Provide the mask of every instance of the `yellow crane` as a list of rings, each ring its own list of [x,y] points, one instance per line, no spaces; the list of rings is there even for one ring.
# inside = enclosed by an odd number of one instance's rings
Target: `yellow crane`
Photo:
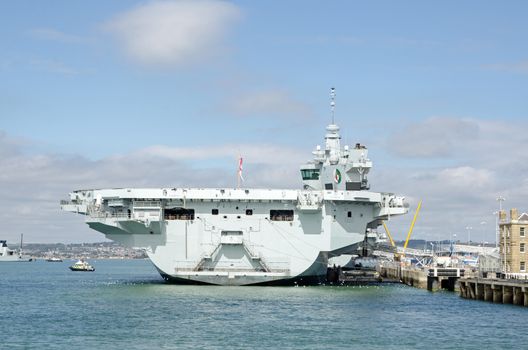
[[[404,256],[405,255],[405,251],[408,245],[413,229],[419,213],[422,204],[422,200],[419,201],[421,202],[419,202],[409,229],[407,235],[405,243],[404,242],[403,252],[401,255],[397,252],[396,252],[394,257],[396,262],[400,260],[402,255]],[[382,223],[384,228],[390,241],[392,246],[396,248],[396,246],[388,228],[384,221]]]
[[[392,247],[396,247],[395,243],[393,239],[387,226],[383,220],[382,222],[383,226],[386,232],[392,246]]]

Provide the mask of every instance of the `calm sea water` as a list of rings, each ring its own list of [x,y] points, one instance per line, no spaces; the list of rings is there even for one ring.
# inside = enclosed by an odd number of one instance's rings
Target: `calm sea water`
[[[70,272],[67,267],[73,262],[51,263],[41,261],[33,263],[0,263],[0,349],[265,349],[360,349],[528,349],[528,336],[526,329],[528,309],[461,299],[456,293],[442,292],[433,293],[400,285],[357,287],[233,287],[168,285],[163,282],[149,261],[139,260],[119,261],[90,261],[97,269],[93,273]]]

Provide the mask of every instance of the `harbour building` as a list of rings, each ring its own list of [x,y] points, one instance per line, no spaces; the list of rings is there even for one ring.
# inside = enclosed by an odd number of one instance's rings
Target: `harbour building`
[[[528,307],[528,290],[526,280],[528,280],[527,265],[527,247],[528,239],[527,235],[528,227],[528,213],[519,214],[516,208],[511,208],[508,218],[505,210],[499,210],[499,249],[501,272],[496,278],[490,273],[489,264],[492,260],[484,262],[489,272],[478,277],[463,278],[459,280],[460,294],[463,298],[479,300],[483,300],[495,303],[522,305]]]
[[[518,214],[518,209],[511,208],[509,217],[507,217],[506,211],[502,210],[499,213],[499,219],[500,241],[499,248],[502,270],[506,278],[528,278],[527,270],[528,254],[528,213]]]

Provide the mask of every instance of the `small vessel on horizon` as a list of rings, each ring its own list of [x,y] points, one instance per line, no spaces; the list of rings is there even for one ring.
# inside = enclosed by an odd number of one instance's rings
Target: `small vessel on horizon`
[[[14,250],[10,249],[7,245],[7,240],[0,240],[0,262],[29,262],[34,260],[31,257],[23,255],[22,252],[23,239],[23,235],[21,235],[20,247],[18,253]]]
[[[95,271],[95,268],[89,264],[85,261],[81,259],[82,260],[78,260],[76,263],[69,267],[71,271],[86,271],[90,272]]]
[[[57,257],[49,257],[45,260],[48,262],[63,262],[63,260],[61,258]]]
[[[51,251],[51,250],[47,252],[45,260],[47,262],[63,262],[62,258],[60,256],[59,258],[59,253],[56,251]]]

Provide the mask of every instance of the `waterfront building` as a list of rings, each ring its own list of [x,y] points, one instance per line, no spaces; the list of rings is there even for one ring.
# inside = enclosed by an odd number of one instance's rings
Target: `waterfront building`
[[[511,208],[509,218],[504,210],[499,211],[499,220],[500,240],[499,249],[501,260],[501,269],[506,278],[528,278],[527,268],[528,256],[528,213],[518,214],[518,209]]]

